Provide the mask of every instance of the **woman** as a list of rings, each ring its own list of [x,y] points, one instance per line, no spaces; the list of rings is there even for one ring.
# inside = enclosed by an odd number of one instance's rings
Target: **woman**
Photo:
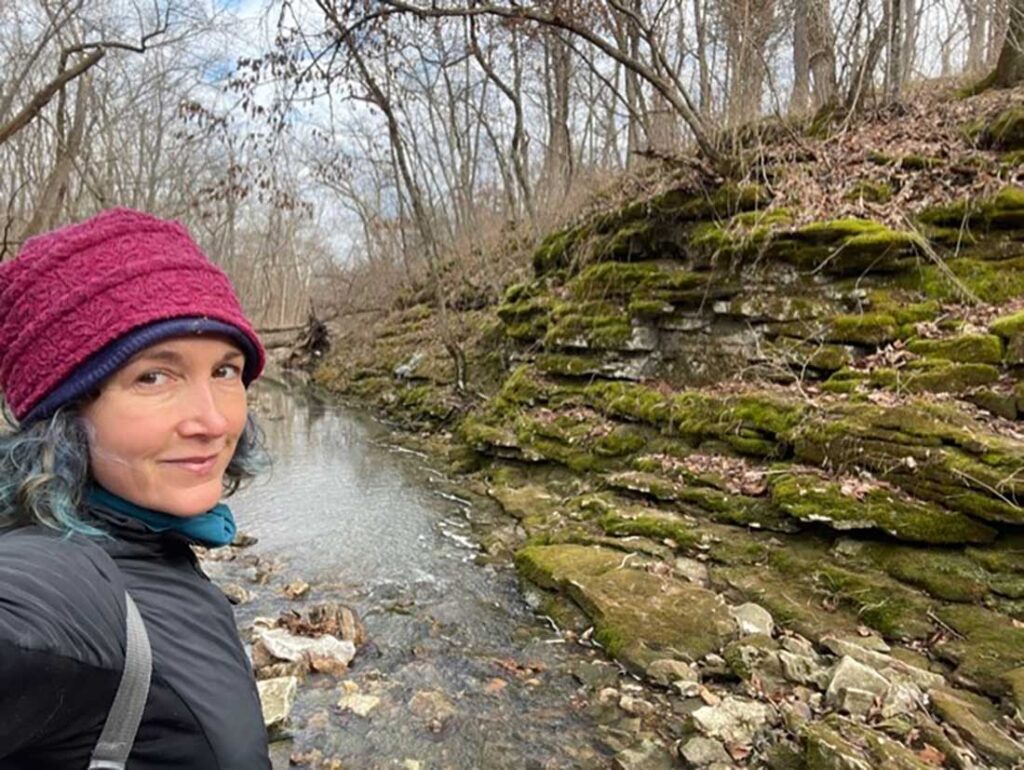
[[[137,212],[116,208],[83,223],[28,240],[15,260],[0,266],[0,387],[18,427],[0,440],[0,770],[34,770],[121,766],[116,753],[128,754],[128,769],[187,768],[194,770],[262,770],[270,766],[257,692],[228,601],[201,571],[191,545],[220,546],[230,543],[235,530],[230,510],[219,500],[258,470],[264,458],[258,431],[246,412],[246,388],[262,371],[266,355],[226,276],[205,257],[182,226]],[[136,731],[123,715],[131,698],[118,693],[135,687],[142,721]],[[143,623],[128,628],[136,607]],[[148,646],[152,664],[139,664]]]

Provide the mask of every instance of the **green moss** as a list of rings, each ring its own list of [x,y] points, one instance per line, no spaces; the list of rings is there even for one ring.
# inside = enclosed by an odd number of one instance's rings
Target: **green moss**
[[[604,358],[596,355],[578,355],[554,353],[544,353],[536,356],[534,362],[538,370],[547,374],[571,377],[590,376],[599,374],[604,366]]]
[[[1014,670],[1024,666],[1024,630],[1007,617],[980,607],[958,604],[944,607],[938,611],[938,617],[964,638],[949,641],[937,650],[941,655],[957,663],[957,674],[975,683],[984,691],[995,696],[1009,695],[1011,687],[1008,677]]]
[[[544,587],[562,592],[594,621],[596,640],[634,672],[641,673],[656,659],[668,657],[694,661],[719,648],[731,633],[734,625],[723,602],[710,592],[688,583],[627,566],[620,551],[575,545],[538,545],[520,549],[515,558],[517,568],[524,577]]]
[[[980,363],[997,364],[1001,362],[1003,354],[1003,346],[999,336],[982,334],[967,334],[945,339],[920,339],[912,340],[907,344],[910,351],[919,355],[963,363]]]
[[[546,400],[547,396],[546,388],[537,377],[535,371],[528,365],[521,365],[513,370],[505,380],[499,393],[498,398],[502,404],[527,405],[532,405]]]
[[[544,338],[544,345],[550,347],[585,347],[603,349],[622,349],[632,337],[632,326],[628,315],[622,314],[568,314],[559,318],[548,330]]]
[[[697,193],[687,190],[671,190],[650,202],[652,211],[665,215],[671,215],[682,220],[727,219],[736,213],[764,207],[770,198],[764,188],[758,185],[737,185],[728,182],[715,189]]]
[[[550,309],[550,301],[544,297],[528,297],[514,302],[505,302],[498,306],[497,312],[498,316],[504,323],[509,324],[531,318],[537,315],[547,313]]]
[[[939,158],[919,155],[907,155],[901,159],[900,164],[903,169],[910,170],[925,170],[941,166],[943,161]]]
[[[999,317],[992,321],[989,326],[990,330],[995,334],[1005,339],[1017,336],[1024,333],[1024,311],[1020,311],[1012,314]]]
[[[632,454],[639,451],[645,447],[648,440],[646,435],[635,427],[619,425],[615,427],[611,432],[599,437],[594,444],[594,451],[599,455],[607,457],[619,457]]]
[[[600,519],[600,525],[607,534],[615,536],[641,536],[653,538],[657,540],[670,539],[680,548],[690,548],[700,541],[699,533],[681,518],[670,514],[653,514],[629,518],[610,513]]]
[[[987,198],[975,199],[965,199],[952,204],[925,209],[918,215],[919,221],[933,225],[955,227],[969,226],[984,231],[996,229],[1019,229],[1024,227],[1024,188],[1010,186]]]
[[[783,439],[792,442],[797,459],[838,468],[856,466],[863,467],[900,486],[916,497],[936,501],[948,508],[993,521],[1024,522],[1024,509],[1012,501],[1024,498],[1024,478],[1018,483],[1019,468],[1024,464],[1024,443],[993,434],[955,405],[920,401],[887,408],[865,403],[837,404],[805,421]]]
[[[873,768],[877,770],[930,770],[933,766],[922,760],[910,749],[876,729],[835,715],[830,715],[822,721],[807,722],[800,730],[805,747],[802,767],[808,770],[859,770],[863,768]]]
[[[570,264],[571,258],[570,251],[579,237],[580,233],[578,229],[568,229],[552,233],[544,239],[533,254],[532,261],[535,274],[540,276],[557,269],[566,267]]]
[[[985,569],[993,573],[1018,574],[1024,574],[1024,536],[1018,535],[1016,539],[1004,538],[989,547],[970,547],[965,550],[965,556],[980,565]]]
[[[663,292],[688,291],[704,283],[704,278],[692,272],[683,270],[667,270],[658,265],[647,262],[636,263],[602,262],[587,267],[568,285],[578,299],[600,299],[628,297],[637,292],[648,292],[655,290]]]
[[[876,150],[873,150],[868,153],[867,157],[868,161],[876,165],[884,166],[893,164],[896,161],[894,157]]]
[[[990,364],[946,364],[937,360],[934,366],[919,366],[917,362],[912,362],[908,367],[900,387],[911,393],[927,392],[934,393],[962,393],[971,389],[991,384],[998,381],[1000,371]]]
[[[984,145],[1000,150],[1024,150],[1024,107],[1016,106],[1007,109],[1000,113],[983,133],[981,138]]]
[[[961,514],[945,510],[935,505],[914,500],[883,488],[872,488],[856,496],[843,494],[840,483],[828,481],[815,474],[787,474],[774,477],[772,484],[772,499],[786,513],[804,522],[823,522],[836,529],[879,529],[902,540],[929,543],[988,543],[996,537],[994,530]]]
[[[1024,294],[1024,258],[1008,259],[995,262],[965,257],[946,261],[946,267],[958,281],[983,302],[1001,304]],[[934,265],[927,264],[897,279],[900,284],[920,291],[930,298],[945,301],[962,301],[964,297],[959,287],[948,278],[945,272]]]
[[[867,180],[860,180],[852,186],[844,196],[845,200],[858,201],[862,200],[874,203],[886,203],[892,198],[893,192],[892,187],[886,182]]]
[[[948,601],[972,603],[979,602],[989,593],[993,576],[972,559],[960,550],[915,547],[888,543],[864,542],[857,545],[857,556],[867,558],[873,566],[880,568],[896,579],[922,589],[936,598]]]
[[[883,313],[865,313],[861,314],[839,315],[832,318],[829,328],[825,335],[826,341],[861,345],[866,346],[881,346],[896,339],[898,330],[896,320],[890,315]]]

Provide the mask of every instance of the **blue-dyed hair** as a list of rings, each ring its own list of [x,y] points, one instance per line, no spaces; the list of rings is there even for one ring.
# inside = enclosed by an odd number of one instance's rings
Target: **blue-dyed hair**
[[[0,436],[0,530],[34,524],[42,525],[61,532],[99,535],[104,534],[81,516],[83,495],[90,480],[88,432],[78,409],[73,406],[61,408],[51,417],[22,426]],[[223,480],[225,495],[231,495],[269,465],[269,456],[265,448],[264,434],[250,412]]]

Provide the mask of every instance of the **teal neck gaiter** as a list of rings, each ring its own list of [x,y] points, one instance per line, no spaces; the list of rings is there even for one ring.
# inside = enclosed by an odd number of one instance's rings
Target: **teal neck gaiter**
[[[86,493],[86,502],[132,518],[141,522],[152,531],[159,533],[171,531],[182,535],[197,544],[208,547],[218,547],[228,545],[233,541],[236,531],[236,527],[231,510],[226,504],[219,503],[206,513],[191,517],[177,516],[142,507],[108,491],[97,484],[91,484]]]

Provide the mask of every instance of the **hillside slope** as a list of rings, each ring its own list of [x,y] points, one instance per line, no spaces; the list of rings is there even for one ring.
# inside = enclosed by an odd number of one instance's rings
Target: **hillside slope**
[[[652,709],[617,750],[621,767],[632,757],[673,753],[692,765],[715,761],[791,767],[1012,767],[1024,760],[1024,356],[1024,93],[1018,91],[961,102],[933,99],[820,138],[784,135],[751,149],[748,178],[724,184],[693,168],[547,236],[533,254],[531,280],[508,287],[501,304],[462,314],[474,402],[452,392],[449,367],[428,305],[398,309],[374,327],[376,343],[356,354],[350,348],[325,361],[313,375],[319,386],[376,406],[397,421],[444,438],[454,471],[501,503],[516,525],[484,536],[492,558],[512,557],[543,613],[574,634],[586,632],[651,688]]]

